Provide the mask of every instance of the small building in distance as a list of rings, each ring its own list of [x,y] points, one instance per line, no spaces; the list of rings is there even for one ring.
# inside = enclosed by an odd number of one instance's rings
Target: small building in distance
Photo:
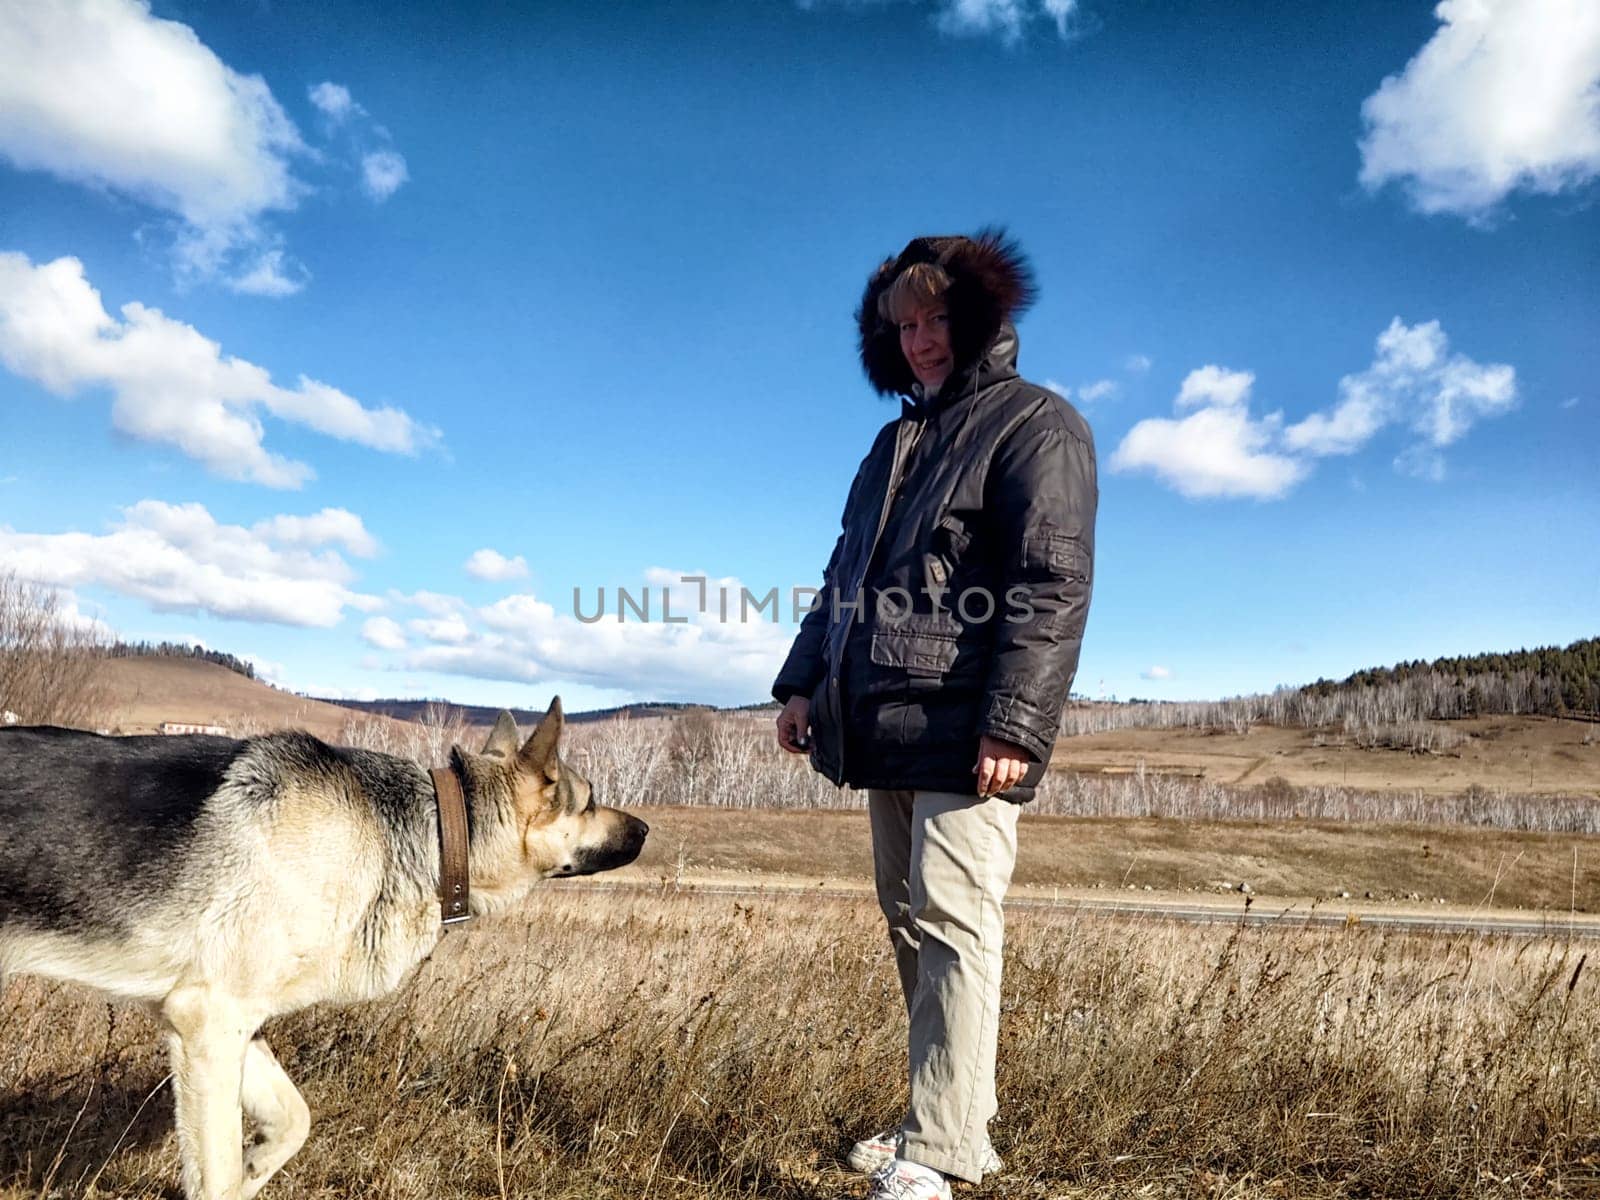
[[[158,732],[163,735],[205,734],[211,735],[226,736],[228,732],[225,727],[218,725],[163,721],[158,726]]]

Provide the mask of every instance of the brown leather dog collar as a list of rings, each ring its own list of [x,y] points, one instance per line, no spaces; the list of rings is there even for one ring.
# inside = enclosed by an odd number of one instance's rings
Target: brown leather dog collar
[[[447,927],[470,920],[468,858],[468,824],[464,797],[460,781],[452,768],[430,770],[437,803],[440,846],[440,884],[439,889],[442,923]]]

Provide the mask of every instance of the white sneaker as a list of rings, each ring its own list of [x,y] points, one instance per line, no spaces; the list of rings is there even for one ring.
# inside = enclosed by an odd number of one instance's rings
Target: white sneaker
[[[900,1129],[895,1128],[871,1136],[855,1143],[846,1159],[847,1164],[852,1170],[864,1175],[872,1175],[894,1159],[901,1143],[902,1137]]]
[[[894,1128],[856,1142],[845,1160],[852,1170],[865,1175],[873,1174],[895,1158],[901,1147],[903,1135],[900,1129]],[[987,1138],[979,1162],[980,1172],[986,1177],[1003,1171],[1004,1164]]]
[[[938,1171],[907,1160],[892,1159],[874,1173],[866,1200],[951,1200],[951,1191],[947,1178]]]

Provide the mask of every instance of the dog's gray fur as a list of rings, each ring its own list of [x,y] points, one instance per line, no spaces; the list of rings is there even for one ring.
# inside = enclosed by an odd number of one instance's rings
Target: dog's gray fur
[[[150,1006],[169,1033],[184,1191],[191,1200],[248,1200],[305,1142],[310,1111],[257,1032],[267,1019],[322,1001],[350,1002],[376,998],[394,989],[440,939],[438,819],[432,783],[423,769],[389,754],[333,747],[303,733],[279,733],[240,741],[204,736],[108,738],[59,728],[0,729],[0,979],[15,971],[77,981]],[[520,748],[514,721],[504,712],[480,754],[451,751],[468,807],[471,906],[475,916],[505,907],[541,878],[592,873],[629,863],[641,850],[648,826],[619,810],[595,805],[588,781],[559,758],[563,715],[559,700]],[[247,1111],[256,1125],[256,1142],[243,1151],[242,1116]]]

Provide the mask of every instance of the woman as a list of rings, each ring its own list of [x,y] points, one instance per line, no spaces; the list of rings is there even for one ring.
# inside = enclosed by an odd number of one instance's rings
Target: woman
[[[867,790],[878,888],[908,1010],[910,1103],[900,1127],[856,1144],[849,1163],[873,1175],[871,1200],[949,1198],[949,1177],[976,1182],[999,1167],[986,1128],[996,1111],[994,1084],[1003,926],[1001,904],[1015,860],[1017,815],[1045,772],[1076,668],[1090,596],[1097,485],[1091,431],[1063,399],[1018,377],[1014,320],[1034,298],[1031,272],[1014,243],[987,230],[974,237],[917,238],[873,272],[858,312],[861,364],[877,391],[902,397],[901,415],[882,429],[852,483],[818,606],[807,615],[775,685],[778,741],[836,783]]]

